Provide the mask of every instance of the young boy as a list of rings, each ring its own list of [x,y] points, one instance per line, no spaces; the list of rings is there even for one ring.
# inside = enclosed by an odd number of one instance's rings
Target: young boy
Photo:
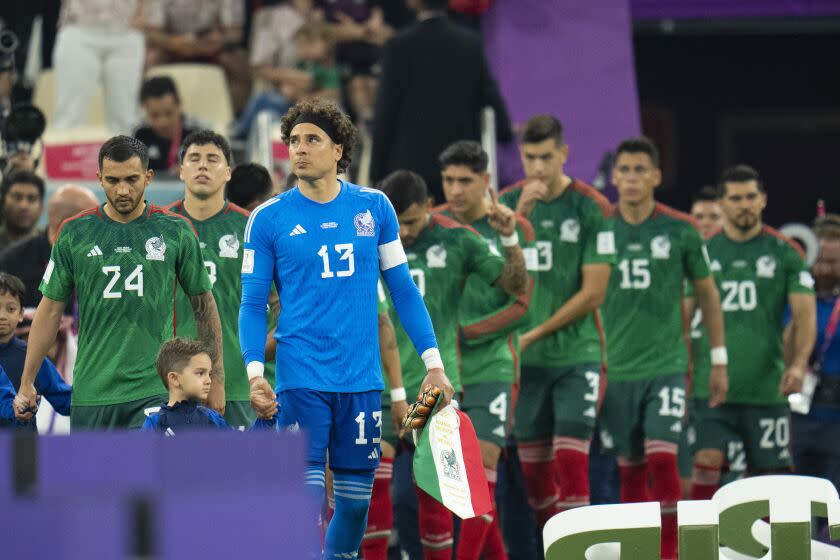
[[[209,352],[201,342],[183,338],[175,338],[163,343],[156,360],[156,369],[169,394],[169,401],[160,407],[159,411],[149,415],[140,430],[163,432],[167,435],[175,435],[179,430],[204,429],[231,429],[220,414],[198,403],[208,397],[211,385],[210,372],[212,368],[212,362]]]
[[[6,374],[0,377],[0,385],[6,375],[15,393],[19,388],[28,343],[14,335],[15,329],[23,320],[23,302],[25,294],[25,286],[19,277],[0,271],[0,367]],[[35,379],[35,387],[38,394],[45,397],[58,414],[68,416],[70,411],[72,388],[64,380],[52,362],[45,357]],[[23,422],[15,422],[13,417],[8,423],[0,413],[0,427],[14,425],[33,431],[37,430],[35,419]]]

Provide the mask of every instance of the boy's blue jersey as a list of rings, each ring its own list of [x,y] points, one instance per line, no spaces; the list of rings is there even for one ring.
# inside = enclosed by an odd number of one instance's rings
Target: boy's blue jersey
[[[208,429],[233,430],[218,412],[200,405],[196,401],[189,400],[176,403],[171,406],[164,402],[159,412],[148,415],[140,431],[153,431],[162,432],[169,436],[174,435],[180,430]]]
[[[0,427],[12,425],[16,424],[13,403],[16,392],[4,369],[0,365]]]
[[[306,197],[296,188],[276,196],[253,211],[244,234],[245,248],[242,273],[243,303],[255,294],[268,294],[267,287],[273,279],[280,298],[281,309],[275,336],[277,340],[277,390],[302,389],[330,392],[362,392],[383,389],[378,341],[377,286],[380,270],[389,268],[388,260],[403,254],[399,239],[399,228],[395,212],[387,197],[380,191],[341,181],[338,197],[327,203],[318,203]],[[246,340],[240,334],[244,362],[264,361],[263,341]]]
[[[45,358],[42,363],[36,376],[34,384],[37,393],[46,398],[57,413],[66,416],[70,414],[72,387],[66,383],[53,363],[49,358]],[[17,337],[13,337],[7,344],[0,344],[0,365],[5,371],[15,390],[19,389],[27,348],[27,342]],[[35,423],[34,418],[31,422],[34,429]]]

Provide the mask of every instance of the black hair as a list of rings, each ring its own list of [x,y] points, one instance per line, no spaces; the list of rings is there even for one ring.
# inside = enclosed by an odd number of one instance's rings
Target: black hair
[[[35,173],[25,170],[16,170],[6,175],[0,187],[0,201],[4,202],[8,193],[15,184],[30,184],[35,185],[39,193],[42,202],[45,195],[45,183],[43,179]]]
[[[759,192],[765,192],[763,183],[756,169],[748,165],[743,164],[739,164],[727,168],[723,171],[718,187],[719,198],[725,196],[726,192],[726,183],[742,183],[750,181],[756,181]]]
[[[479,143],[471,140],[461,140],[450,145],[439,155],[439,162],[442,170],[451,165],[466,166],[475,173],[483,173],[487,171],[488,163],[488,156]]]
[[[225,196],[232,203],[244,208],[249,206],[256,201],[262,201],[268,199],[273,191],[273,182],[270,174],[264,166],[256,163],[239,164],[232,170],[231,177],[225,188]]]
[[[706,185],[693,194],[692,199],[692,204],[699,202],[717,202],[719,199],[718,189],[714,186],[710,185]]]
[[[21,308],[24,306],[23,302],[26,290],[25,286],[19,277],[5,272],[0,272],[0,295],[4,295],[9,294],[18,299]]]
[[[150,98],[158,98],[167,95],[172,95],[176,102],[180,103],[180,97],[174,80],[168,76],[155,76],[144,81],[140,90],[140,100],[141,104]]]
[[[449,4],[448,0],[422,0],[423,8],[427,10],[446,10]]]
[[[307,98],[294,105],[281,119],[281,140],[288,146],[293,125],[301,115],[310,114],[326,121],[333,129],[335,134],[334,143],[342,146],[342,155],[337,164],[337,172],[342,173],[349,168],[352,158],[352,153],[357,141],[358,133],[350,118],[341,110],[335,102],[320,98]]]
[[[660,168],[660,157],[659,152],[655,144],[648,138],[644,136],[639,136],[623,140],[616,149],[615,157],[617,161],[619,155],[623,153],[634,154],[642,153],[648,155],[654,167]]]
[[[543,142],[548,139],[554,139],[557,146],[562,146],[564,143],[563,125],[558,119],[551,115],[545,114],[540,114],[529,119],[525,125],[522,135],[522,143],[526,144]]]
[[[403,170],[397,170],[388,175],[381,183],[378,187],[387,195],[397,214],[401,214],[414,204],[426,205],[428,200],[428,191],[426,183],[421,176],[411,171]]]
[[[183,163],[184,158],[189,148],[194,145],[201,146],[212,144],[219,148],[222,152],[228,165],[233,165],[231,148],[229,143],[225,137],[211,130],[204,129],[192,132],[185,138],[180,148],[179,155],[179,162]]]
[[[143,169],[148,169],[149,159],[148,148],[143,142],[133,137],[123,135],[119,135],[111,138],[104,143],[101,147],[98,156],[98,164],[101,172],[104,159],[108,159],[116,162],[124,162],[134,157],[138,157],[140,159]]]

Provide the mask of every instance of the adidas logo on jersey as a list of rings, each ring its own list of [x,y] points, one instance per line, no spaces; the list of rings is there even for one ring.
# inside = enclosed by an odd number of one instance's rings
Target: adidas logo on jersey
[[[87,254],[87,257],[91,257],[102,256],[103,252],[101,250],[98,246],[99,245],[95,245]]]
[[[368,459],[373,460],[375,460],[379,458],[379,453],[377,449],[375,449],[368,455]]]
[[[670,427],[670,431],[676,433],[681,433],[682,431],[682,423],[681,421],[677,421]]]
[[[293,229],[289,236],[294,236],[304,234],[308,232],[302,227],[302,226],[298,224]]]

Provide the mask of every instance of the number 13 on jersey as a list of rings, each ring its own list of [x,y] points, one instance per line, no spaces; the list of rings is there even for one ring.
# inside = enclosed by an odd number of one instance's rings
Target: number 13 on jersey
[[[337,277],[339,278],[352,276],[355,271],[355,265],[352,242],[343,244],[338,244],[333,247],[334,251],[340,255],[338,261],[347,261],[346,268],[334,271],[331,269],[330,258],[331,253],[327,245],[322,245],[317,254],[323,259],[323,270],[320,275],[322,279]]]

